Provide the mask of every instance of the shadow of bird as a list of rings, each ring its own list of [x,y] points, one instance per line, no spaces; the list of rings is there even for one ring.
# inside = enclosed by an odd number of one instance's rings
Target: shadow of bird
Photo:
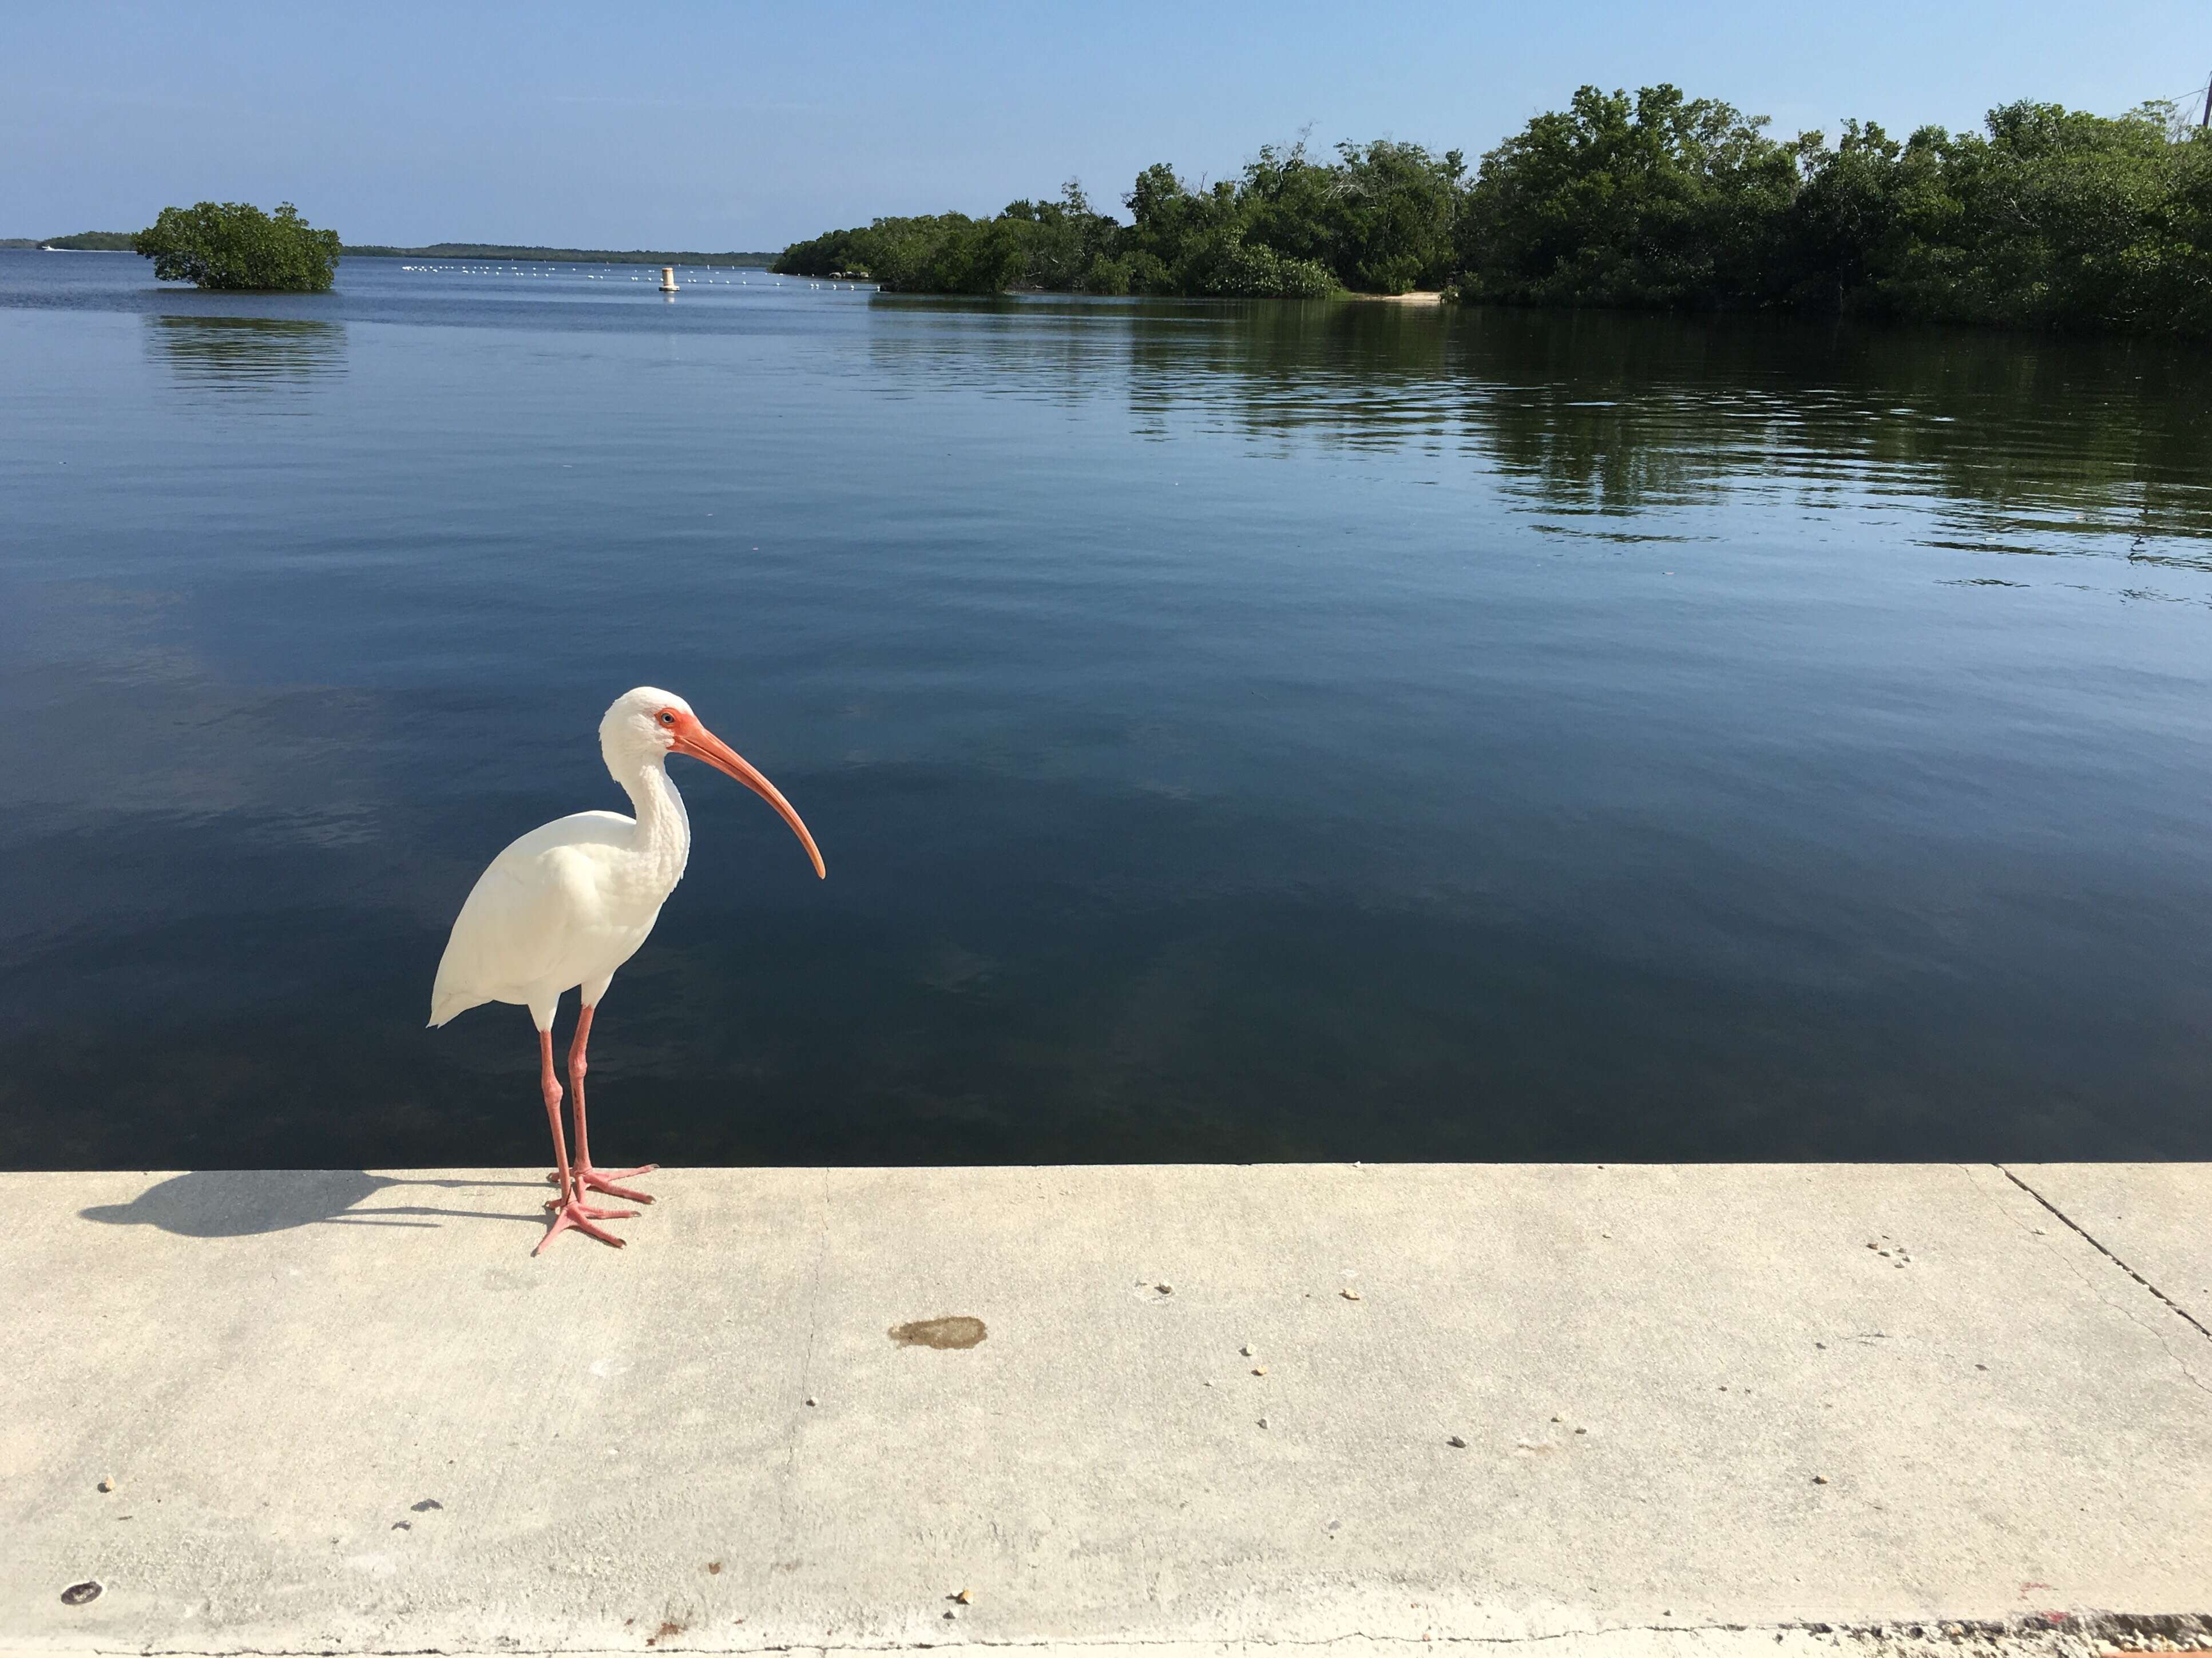
[[[478,1189],[513,1187],[538,1191],[533,1181],[380,1176],[359,1170],[206,1170],[183,1173],[157,1182],[127,1204],[90,1206],[80,1212],[81,1218],[113,1225],[149,1225],[180,1236],[210,1238],[256,1236],[313,1224],[428,1227],[441,1218],[520,1219],[541,1227],[544,1220],[535,1201],[520,1213],[412,1205],[358,1210],[363,1201],[393,1187]]]

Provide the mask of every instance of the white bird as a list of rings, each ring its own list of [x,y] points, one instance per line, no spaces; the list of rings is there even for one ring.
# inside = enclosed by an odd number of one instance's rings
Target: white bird
[[[546,1206],[554,1218],[533,1254],[570,1227],[617,1248],[624,1241],[592,1224],[635,1215],[585,1205],[586,1190],[643,1203],[652,1199],[615,1182],[653,1171],[652,1164],[603,1175],[589,1160],[584,1092],[587,1042],[595,1008],[616,970],[642,945],[687,864],[691,836],[685,808],[665,768],[670,754],[690,755],[739,780],[767,801],[800,839],[819,878],[826,874],[822,856],[797,812],[767,778],[705,728],[682,697],[646,686],[617,698],[599,723],[600,747],[606,768],[631,799],[635,817],[596,810],[559,818],[518,839],[496,857],[472,888],[453,926],[434,985],[429,1024],[434,1028],[486,1001],[519,1004],[528,1009],[538,1032],[542,1090],[554,1144],[560,1197]],[[550,1034],[561,995],[579,987],[582,1005],[568,1061],[575,1127],[576,1161],[568,1157]]]

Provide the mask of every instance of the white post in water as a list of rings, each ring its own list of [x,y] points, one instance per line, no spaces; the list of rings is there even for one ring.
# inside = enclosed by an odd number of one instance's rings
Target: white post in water
[[[675,280],[674,267],[662,267],[659,291],[672,295],[678,291],[678,286]]]

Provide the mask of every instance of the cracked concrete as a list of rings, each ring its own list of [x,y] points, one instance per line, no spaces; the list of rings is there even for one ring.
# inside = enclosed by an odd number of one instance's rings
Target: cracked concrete
[[[2168,1318],[2168,1315],[2206,1341],[2212,1342],[2212,1329],[2059,1206],[2015,1169],[1999,1165],[2008,1180],[2034,1198],[2048,1212],[2083,1241],[2140,1292],[2140,1296],[2094,1268],[2073,1268],[2085,1283],[2093,1283],[2103,1299],[2154,1337],[2191,1385],[2212,1396],[2212,1383],[2203,1372],[2212,1369],[2212,1356]]]
[[[2070,1165],[2008,1165],[2006,1172],[2057,1212],[2159,1298],[2212,1341],[2212,1228],[2205,1220],[2203,1187],[2193,1176],[2197,1165],[2074,1164]]]
[[[0,1315],[12,1339],[0,1448],[0,1653],[866,1651],[938,1645],[1195,1654],[1281,1644],[1377,1652],[1459,1643],[1614,1655],[2211,1646],[2212,1448],[2203,1304],[2208,1166],[1429,1166],[666,1171],[619,1254],[568,1238],[533,1261],[538,1171],[1,1175]],[[982,1321],[988,1337],[965,1350],[898,1345],[893,1327],[956,1315]]]

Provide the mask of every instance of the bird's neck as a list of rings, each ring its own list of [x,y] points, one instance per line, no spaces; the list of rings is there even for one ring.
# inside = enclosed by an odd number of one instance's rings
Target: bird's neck
[[[617,777],[632,801],[636,825],[635,849],[670,890],[683,875],[688,859],[690,837],[688,815],[679,793],[667,775],[663,757],[655,756],[630,775]]]

